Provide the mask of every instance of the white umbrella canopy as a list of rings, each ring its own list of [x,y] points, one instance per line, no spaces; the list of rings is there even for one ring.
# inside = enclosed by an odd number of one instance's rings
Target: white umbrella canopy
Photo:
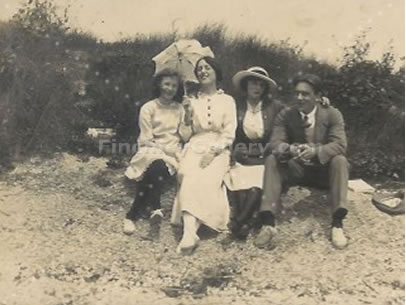
[[[182,75],[184,82],[188,81],[197,82],[197,80],[194,73],[194,69],[197,61],[202,57],[208,56],[214,58],[214,55],[212,51],[209,47],[202,47],[199,41],[193,39],[191,40],[183,39],[177,41],[173,43],[168,47],[152,59],[156,63],[155,71],[155,75],[161,71],[166,68],[170,68],[175,69]]]

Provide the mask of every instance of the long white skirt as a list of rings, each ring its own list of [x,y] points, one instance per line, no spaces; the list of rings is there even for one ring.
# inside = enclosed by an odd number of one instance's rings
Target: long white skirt
[[[179,187],[173,208],[171,220],[172,224],[181,224],[181,220],[182,212],[187,212],[194,216],[204,224],[217,231],[226,231],[229,218],[230,210],[226,190],[224,183],[224,175],[229,171],[230,154],[228,151],[224,151],[214,159],[210,165],[203,169],[200,166],[200,161],[205,153],[193,148],[201,142],[206,140],[211,143],[216,143],[211,133],[206,135],[196,136],[191,139],[183,157],[180,162],[178,173],[179,183]]]
[[[242,165],[238,162],[232,166],[226,175],[224,179],[226,185],[229,190],[233,191],[244,190],[249,189],[255,187],[262,189],[263,185],[264,165],[251,165],[253,166]]]

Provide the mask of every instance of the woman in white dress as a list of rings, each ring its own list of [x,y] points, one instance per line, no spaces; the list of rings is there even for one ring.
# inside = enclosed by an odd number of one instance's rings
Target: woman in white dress
[[[185,109],[190,115],[190,119],[186,118],[186,123],[190,123],[190,139],[184,150],[184,155],[180,163],[178,175],[180,185],[172,214],[172,224],[180,224],[183,219],[183,236],[177,248],[177,253],[190,254],[198,244],[199,239],[197,231],[201,223],[219,232],[226,231],[229,218],[229,205],[223,180],[230,166],[230,148],[234,140],[237,123],[235,102],[233,98],[217,88],[217,84],[222,78],[221,71],[214,59],[205,56],[196,63],[195,74],[200,84],[200,88],[196,97],[184,102]]]
[[[159,233],[159,225],[163,216],[161,208],[160,198],[163,185],[168,178],[176,173],[179,163],[179,158],[182,147],[184,109],[181,103],[183,95],[183,86],[179,73],[171,69],[165,69],[156,75],[153,81],[153,92],[154,98],[143,105],[140,110],[139,121],[140,134],[137,142],[138,146],[138,150],[135,156],[131,159],[130,164],[125,173],[126,177],[137,182],[136,189],[136,194],[132,205],[124,220],[123,229],[124,233],[131,234],[135,231],[135,227],[134,222],[145,214],[146,207],[153,210],[149,216],[152,225],[156,225],[154,229],[154,233]],[[187,126],[185,131],[188,132]]]
[[[233,78],[233,85],[243,93],[243,98],[237,101],[237,108],[238,124],[235,141],[234,140],[232,159],[234,164],[227,174],[225,179],[227,187],[230,191],[230,198],[233,204],[233,213],[230,224],[231,234],[221,241],[224,243],[230,242],[234,239],[245,239],[253,225],[253,214],[258,208],[261,200],[264,168],[264,162],[267,155],[271,152],[268,146],[272,132],[274,120],[276,116],[282,108],[282,104],[277,100],[269,98],[270,94],[276,87],[276,82],[270,78],[267,71],[261,67],[253,67],[236,73]]]

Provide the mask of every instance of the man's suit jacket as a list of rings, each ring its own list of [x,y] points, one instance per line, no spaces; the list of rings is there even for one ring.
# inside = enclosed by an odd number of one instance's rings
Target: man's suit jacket
[[[276,100],[264,100],[262,106],[262,116],[264,127],[264,135],[260,139],[252,140],[246,135],[243,127],[243,123],[247,108],[247,104],[245,100],[241,100],[237,102],[237,119],[238,123],[236,131],[236,135],[234,143],[233,155],[233,159],[243,164],[263,164],[264,160],[255,161],[252,159],[262,159],[271,152],[271,148],[269,144],[269,139],[272,133],[274,122],[277,115],[283,108],[282,103]],[[239,153],[238,146],[242,144],[246,147],[250,146],[251,148],[249,153],[250,159],[243,159]]]
[[[337,109],[331,106],[323,106],[318,104],[316,112],[314,132],[314,140],[317,151],[317,156],[320,163],[325,164],[331,160],[331,158],[337,155],[346,155],[347,144],[344,121],[341,112]],[[275,121],[273,131],[270,142],[273,152],[277,155],[282,152],[283,148],[288,146],[285,144],[302,143],[307,143],[301,115],[299,111],[295,108],[289,108],[280,112]]]

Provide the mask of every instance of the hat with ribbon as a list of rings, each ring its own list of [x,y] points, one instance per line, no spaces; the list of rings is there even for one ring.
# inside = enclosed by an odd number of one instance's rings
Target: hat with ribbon
[[[241,89],[241,81],[247,77],[251,77],[263,80],[264,81],[269,85],[270,89],[278,87],[275,81],[271,78],[269,76],[268,72],[263,68],[258,66],[254,66],[246,70],[240,71],[235,74],[232,79],[233,85],[237,88]]]

